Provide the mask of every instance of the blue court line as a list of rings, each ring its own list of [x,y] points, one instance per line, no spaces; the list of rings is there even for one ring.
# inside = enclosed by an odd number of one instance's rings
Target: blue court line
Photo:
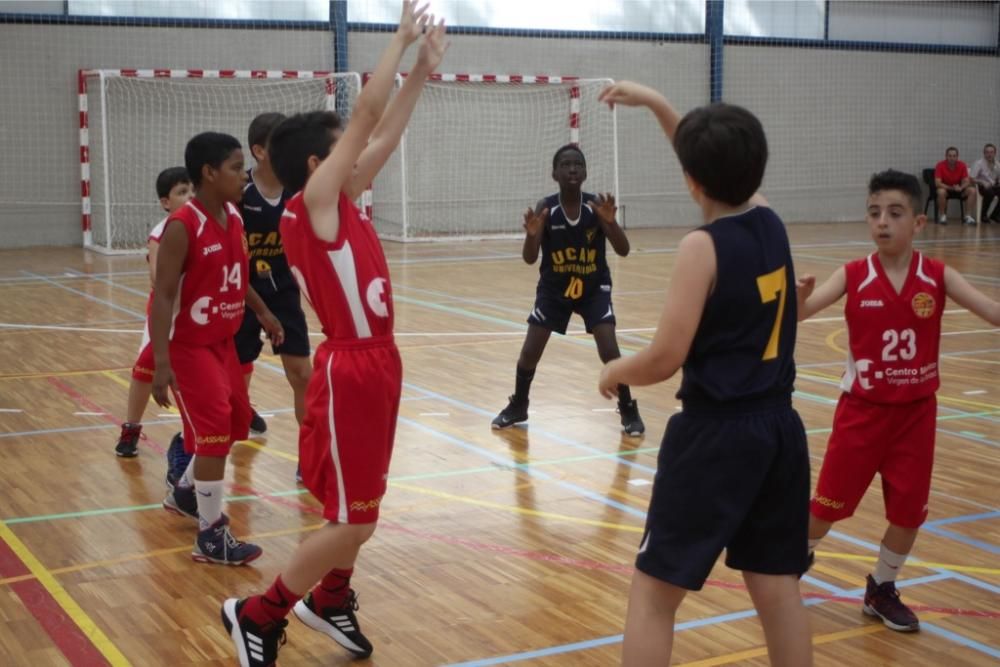
[[[117,283],[110,279],[93,275],[84,274],[69,268],[65,268],[66,272],[71,272],[82,277],[86,277],[93,280],[109,285],[115,288],[124,290],[128,292],[139,296],[145,299],[149,296],[151,290],[142,291],[123,284]]]
[[[34,273],[22,269],[22,273],[64,290],[74,293],[87,299],[101,304],[141,319],[145,320],[145,313],[141,313],[118,305],[106,300],[68,286]]]
[[[1000,595],[1000,587],[989,583],[977,580],[963,573],[957,572],[952,572],[952,578],[954,579],[983,589],[996,595]]]
[[[645,520],[646,512],[628,505],[612,500],[600,494],[575,484],[561,480],[536,468],[526,467],[519,468],[533,477],[552,482],[556,485],[575,492],[581,496],[638,517]],[[411,427],[416,428],[468,451],[475,453],[491,461],[505,465],[510,465],[510,459],[433,428],[408,418],[400,416],[398,421]]]
[[[936,526],[929,526],[925,524],[922,529],[930,533],[972,546],[987,552],[994,554],[1000,554],[1000,547],[984,541],[980,540],[952,531],[940,528]]]
[[[932,526],[936,527],[950,524],[971,522],[988,519],[1000,518],[1000,510],[996,510],[977,514],[964,515],[925,522],[922,527],[928,527]]]
[[[995,448],[1000,448],[1000,442],[995,441],[990,439],[967,432],[962,432],[954,431],[938,428],[937,432],[947,434],[962,439],[970,440],[976,442]]]
[[[623,640],[623,635],[619,634],[600,638],[507,655],[450,664],[445,667],[487,667],[585,650],[618,643]],[[751,609],[698,619],[676,624],[674,628],[675,633],[687,630],[716,625],[757,616],[755,609]],[[897,582],[897,588],[904,588],[949,578],[948,572]],[[835,595],[846,597],[860,597],[866,589],[860,588],[848,592],[833,586]],[[814,606],[832,602],[824,599],[811,599],[803,602],[807,606]]]
[[[961,645],[986,654],[994,658],[1000,658],[1000,651],[992,647],[960,634],[930,623],[921,622],[920,627],[922,631],[927,631]]]

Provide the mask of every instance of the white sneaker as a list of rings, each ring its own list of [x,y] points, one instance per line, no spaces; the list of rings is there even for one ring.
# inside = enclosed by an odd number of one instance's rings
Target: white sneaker
[[[943,215],[938,217],[937,224],[942,225],[946,225],[947,223],[947,217]]]
[[[964,224],[969,225],[976,225],[976,223],[975,219],[971,216],[967,215],[964,219]]]

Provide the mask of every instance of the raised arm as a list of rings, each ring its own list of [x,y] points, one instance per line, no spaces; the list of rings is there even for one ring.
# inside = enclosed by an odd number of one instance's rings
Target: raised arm
[[[617,359],[606,365],[599,381],[599,390],[607,399],[616,394],[618,385],[645,386],[668,380],[682,366],[688,354],[716,276],[716,256],[713,242],[707,232],[696,231],[687,235],[679,245],[676,263],[672,274],[665,305],[652,341],[648,346],[634,355]]]
[[[545,225],[549,214],[549,209],[545,207],[544,199],[538,201],[534,210],[526,209],[523,215],[524,221],[523,225],[526,234],[522,249],[522,259],[531,266],[537,260],[544,232]]]
[[[410,118],[428,77],[440,64],[448,45],[445,39],[446,29],[443,18],[439,23],[428,27],[421,42],[416,62],[399,92],[390,102],[371,136],[371,140],[361,153],[349,185],[344,192],[352,199],[361,194],[380,171],[397,146]]]
[[[339,228],[338,204],[340,193],[351,179],[356,164],[374,129],[382,117],[391,92],[397,68],[405,51],[420,35],[429,18],[425,13],[427,6],[417,8],[415,0],[404,0],[399,26],[390,43],[383,53],[373,75],[363,89],[353,108],[350,121],[328,157],[323,160],[309,179],[303,193],[303,198],[316,235],[326,241],[335,241]]]
[[[945,284],[947,296],[966,309],[995,326],[1000,326],[1000,302],[992,299],[974,287],[955,269],[945,266]]]
[[[797,280],[796,291],[798,320],[802,321],[831,305],[841,298],[844,294],[846,289],[846,272],[844,267],[840,267],[814,292],[816,278],[811,275],[804,275]]]
[[[606,103],[610,106],[617,104],[628,106],[644,106],[650,109],[668,138],[673,141],[677,127],[682,117],[678,113],[661,93],[644,85],[629,81],[622,81],[607,87],[599,94],[599,101]]]
[[[624,257],[630,253],[630,245],[627,237],[616,219],[617,206],[614,196],[610,193],[598,194],[594,204],[596,213],[606,237],[617,255]]]

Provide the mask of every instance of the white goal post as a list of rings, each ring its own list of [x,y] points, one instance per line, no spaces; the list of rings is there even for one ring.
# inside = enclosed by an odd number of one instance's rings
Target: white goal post
[[[510,236],[521,233],[522,211],[559,188],[551,178],[551,159],[558,148],[569,143],[579,145],[587,160],[588,178],[584,186],[585,191],[618,193],[618,146],[616,113],[597,101],[599,91],[613,80],[540,75],[434,74],[427,83],[397,150],[377,177],[365,204],[381,238],[409,241],[479,239]],[[405,75],[397,75],[396,87],[401,86]]]
[[[229,133],[245,144],[249,124],[258,113],[279,112],[287,115],[314,110],[335,110],[346,120],[360,90],[360,75],[353,72],[188,69],[79,70],[78,83],[83,241],[85,247],[104,253],[136,253],[144,250],[149,229],[165,215],[157,202],[155,179],[159,172],[168,167],[183,166],[184,147],[190,138],[204,130]],[[248,168],[253,158],[244,147]]]

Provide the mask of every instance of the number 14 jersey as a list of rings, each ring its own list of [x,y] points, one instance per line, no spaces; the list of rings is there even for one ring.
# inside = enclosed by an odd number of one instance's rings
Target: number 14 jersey
[[[901,290],[897,293],[885,272],[876,253],[845,265],[847,297],[845,311],[849,340],[847,366],[840,386],[843,391],[875,403],[905,403],[915,401],[935,393],[940,383],[938,366],[941,323],[946,297],[944,264],[914,251],[909,270]]]

